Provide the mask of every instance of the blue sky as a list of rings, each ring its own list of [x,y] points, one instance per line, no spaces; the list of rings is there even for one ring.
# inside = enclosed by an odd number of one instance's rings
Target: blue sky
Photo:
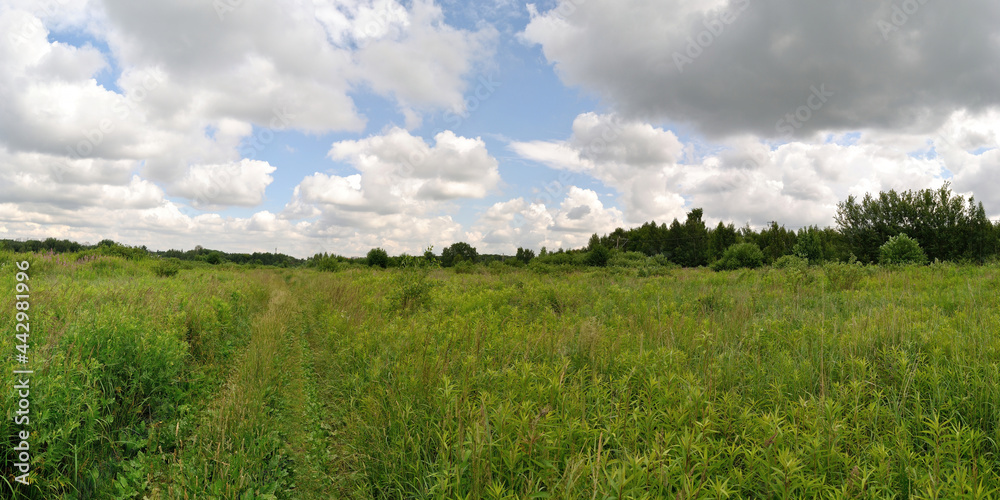
[[[303,257],[321,250],[357,256],[377,245],[399,254],[466,240],[484,252],[511,253],[517,248],[583,246],[590,235],[649,221],[667,222],[701,206],[708,222],[831,226],[837,203],[850,194],[941,186],[943,182],[984,202],[990,215],[1000,215],[997,137],[997,76],[980,70],[998,61],[997,8],[984,0],[953,9],[927,2],[905,18],[893,17],[893,2],[850,0],[845,8],[770,0],[566,0],[526,3],[503,0],[315,0],[293,4],[182,0],[145,4],[116,0],[69,0],[58,10],[25,0],[11,0],[0,7],[0,28],[10,35],[0,42],[0,123],[0,238],[64,237],[84,242],[109,238],[157,249],[205,246],[234,252],[275,248]]]

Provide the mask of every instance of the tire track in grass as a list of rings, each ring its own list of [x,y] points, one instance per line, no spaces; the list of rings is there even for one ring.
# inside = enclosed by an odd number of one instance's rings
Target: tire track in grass
[[[252,318],[249,344],[236,362],[229,378],[198,420],[198,426],[175,454],[170,467],[170,482],[153,489],[151,498],[239,498],[270,499],[323,498],[324,476],[315,437],[320,426],[314,412],[315,390],[302,336],[306,327],[298,300],[282,279],[275,275],[266,280],[271,293],[266,308]]]

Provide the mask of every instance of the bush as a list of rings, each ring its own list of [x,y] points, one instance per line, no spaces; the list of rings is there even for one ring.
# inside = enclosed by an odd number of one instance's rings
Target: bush
[[[317,270],[321,271],[330,272],[334,272],[338,271],[340,267],[338,262],[335,258],[331,257],[319,259],[316,265]]]
[[[833,288],[844,290],[855,289],[858,283],[864,276],[864,269],[856,260],[853,256],[848,263],[838,262],[832,262],[828,263],[823,266],[824,273]]]
[[[389,257],[386,251],[380,248],[373,248],[368,253],[366,259],[367,266],[376,267],[387,268],[389,263]]]
[[[647,261],[647,256],[640,252],[622,252],[614,251],[608,261],[607,265],[615,267],[628,267],[635,268],[644,266]]]
[[[730,246],[725,251],[721,259],[710,265],[714,271],[733,270],[743,268],[758,268],[762,266],[764,262],[764,255],[760,248],[755,244],[751,243],[741,243]]]
[[[154,274],[160,277],[171,277],[177,275],[181,267],[179,259],[173,258],[165,258],[154,263],[152,267]]]
[[[606,267],[611,256],[610,250],[604,246],[598,245],[586,254],[586,264],[590,266],[601,267]]]
[[[471,274],[476,272],[476,266],[468,261],[462,260],[453,266],[456,273],[459,274]]]
[[[221,264],[224,260],[222,253],[217,251],[211,251],[205,258],[205,262],[206,262],[212,265],[216,265]]]
[[[909,237],[904,233],[892,237],[880,247],[880,252],[879,263],[885,265],[912,264],[922,265],[927,263],[927,257],[917,241]]]
[[[390,295],[390,300],[395,308],[403,311],[422,307],[430,304],[430,292],[436,283],[427,279],[427,268],[411,268],[398,273],[394,280],[394,288]]]
[[[772,265],[775,269],[786,269],[791,268],[796,269],[808,267],[809,263],[809,259],[794,255],[785,255],[776,260]]]

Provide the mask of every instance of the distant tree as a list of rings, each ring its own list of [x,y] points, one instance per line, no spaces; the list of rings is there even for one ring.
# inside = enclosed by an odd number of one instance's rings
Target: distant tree
[[[389,258],[388,254],[384,249],[378,248],[373,248],[368,253],[366,257],[366,262],[369,267],[376,267],[387,268],[389,264]]]
[[[478,259],[478,254],[475,248],[464,242],[456,242],[442,251],[441,261],[442,267],[450,267],[460,262],[468,262],[472,264],[476,263]]]
[[[954,196],[948,182],[936,190],[907,191],[899,193],[893,190],[879,193],[877,197],[867,194],[860,200],[852,196],[839,204],[835,220],[850,250],[863,262],[874,262],[880,259],[880,247],[894,236],[904,233],[918,241],[929,259],[952,260],[967,258],[981,261],[996,253],[992,231],[981,204],[970,198],[967,203],[963,196]]]
[[[721,258],[726,249],[738,242],[738,236],[736,230],[733,224],[725,225],[720,221],[716,228],[709,234],[709,259],[713,261]]]
[[[791,254],[796,241],[796,233],[786,229],[783,225],[779,226],[777,222],[772,222],[769,226],[761,230],[756,239],[756,243],[763,253],[765,257],[765,263],[772,263],[782,256]]]
[[[823,260],[823,247],[821,233],[818,228],[813,227],[799,229],[796,243],[793,249],[793,254],[801,258],[806,259],[811,263],[815,264]]]
[[[708,261],[709,235],[703,219],[703,209],[697,207],[687,214],[687,218],[683,226],[684,239],[680,241],[677,250],[678,258],[677,262],[683,266],[690,267],[697,267],[707,265]]]
[[[586,250],[589,251],[601,245],[601,238],[595,232],[590,238]]]
[[[530,249],[526,249],[519,247],[514,258],[526,264],[528,264],[535,256],[534,251]]]
[[[217,251],[213,251],[208,253],[205,258],[205,262],[210,264],[215,265],[221,264],[224,260],[222,252]]]
[[[539,253],[539,257],[545,257],[548,253],[546,247],[542,246]]]

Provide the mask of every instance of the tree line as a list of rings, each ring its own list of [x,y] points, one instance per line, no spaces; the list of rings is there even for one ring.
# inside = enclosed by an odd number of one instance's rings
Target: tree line
[[[537,254],[533,249],[519,247],[515,255],[481,254],[467,242],[455,242],[436,255],[430,246],[421,255],[390,256],[384,249],[374,248],[364,257],[348,257],[324,253],[301,259],[278,253],[228,253],[199,246],[192,250],[149,251],[145,246],[133,247],[105,239],[93,246],[54,238],[42,240],[0,240],[0,250],[19,252],[87,253],[136,259],[154,256],[213,264],[227,263],[287,267],[305,266],[332,271],[346,265],[366,265],[375,267],[464,266],[496,262],[519,266],[533,262],[560,265],[605,266],[614,255],[642,255],[655,258],[658,262],[686,267],[712,266],[724,269],[733,262],[760,261],[761,265],[773,264],[786,256],[795,256],[813,263],[828,261],[874,263],[885,259],[887,242],[898,240],[900,245],[914,245],[927,260],[981,263],[1000,256],[1000,222],[989,221],[982,203],[953,193],[947,183],[940,188],[898,192],[891,190],[859,198],[852,196],[838,204],[834,227],[811,226],[792,230],[774,220],[759,230],[746,225],[738,228],[731,222],[708,227],[703,219],[704,209],[696,208],[687,213],[684,222],[674,219],[669,225],[652,221],[630,229],[618,228],[605,235],[593,234],[584,248],[550,251],[543,246]],[[890,255],[901,255],[902,250],[890,249]]]

